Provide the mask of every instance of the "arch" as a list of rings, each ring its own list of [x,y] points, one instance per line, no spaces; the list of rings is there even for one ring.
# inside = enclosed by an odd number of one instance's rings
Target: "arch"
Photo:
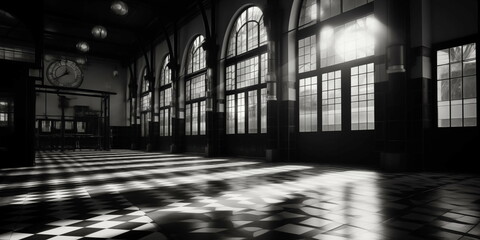
[[[170,62],[170,54],[166,54],[163,58],[163,59],[160,66],[159,73],[159,78],[157,81],[157,87],[161,87],[167,84],[171,83],[172,79],[172,71],[168,66],[168,65]]]
[[[206,50],[204,50],[202,46],[205,41],[205,37],[202,35],[197,35],[194,39],[190,44],[187,53],[186,70],[186,74],[190,74],[198,72],[205,69],[206,67]]]
[[[222,75],[223,79],[221,78],[223,84],[220,89],[224,92],[226,119],[226,132],[228,135],[243,134],[251,134],[266,133],[266,78],[268,71],[268,55],[266,46],[268,42],[266,28],[263,21],[264,17],[264,13],[258,6],[252,5],[248,5],[237,11],[228,28],[229,32],[225,33],[225,40],[222,54],[224,57],[221,61]]]
[[[263,12],[259,7],[254,5],[250,5],[242,10],[235,20],[233,25],[230,30],[226,36],[228,36],[227,43],[227,52],[226,57],[228,58],[236,56],[247,52],[257,48],[267,43],[267,35],[264,22],[264,16]],[[245,45],[238,45],[239,42],[245,42]]]
[[[203,48],[203,44],[205,40],[204,35],[198,34],[193,37],[188,46],[188,50],[184,52],[185,60],[184,62],[185,66],[184,68],[183,85],[185,111],[185,124],[186,128],[185,133],[187,136],[192,135],[206,135],[206,69],[207,71],[206,62],[206,52]]]
[[[163,59],[159,68],[160,74],[159,78],[157,82],[158,100],[156,107],[158,113],[159,123],[159,135],[162,137],[167,136],[171,136],[172,130],[171,132],[172,127],[171,116],[172,88],[172,71],[169,67],[170,59],[170,54],[166,54]]]
[[[249,3],[250,4],[246,4],[241,7],[233,14],[231,19],[228,25],[226,30],[226,34],[224,34],[224,38],[222,42],[221,52],[220,56],[221,60],[224,60],[226,57],[228,44],[229,42],[230,34],[235,25],[238,18],[243,12],[246,9],[250,7],[255,6],[259,7],[262,11],[263,12],[262,8],[260,6]],[[223,67],[222,65],[221,68]]]

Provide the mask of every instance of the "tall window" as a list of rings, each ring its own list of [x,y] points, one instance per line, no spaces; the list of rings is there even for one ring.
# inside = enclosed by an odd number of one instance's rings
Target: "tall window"
[[[253,6],[244,10],[236,21],[230,34],[228,45],[226,75],[227,106],[226,107],[227,117],[226,121],[227,127],[227,134],[249,134],[266,133],[266,77],[268,69],[267,60],[267,36],[263,18],[263,13],[260,8]]]
[[[438,127],[468,127],[477,126],[477,94],[476,90],[477,86],[476,67],[476,43],[469,44],[458,46],[437,51],[437,93],[438,115]]]
[[[144,137],[148,136],[149,132],[149,126],[151,119],[151,93],[149,89],[150,89],[149,82],[147,78],[147,70],[148,69],[144,68],[143,73],[141,85],[141,91],[140,106],[141,120],[140,118],[141,124],[141,131],[142,137]]]
[[[160,80],[159,85],[159,125],[160,131],[159,129],[160,136],[171,136],[171,115],[172,85],[171,80],[172,76],[172,72],[168,65],[170,61],[170,57],[168,54],[164,59],[162,66]]]
[[[351,103],[351,130],[374,130],[374,67],[373,61],[375,42],[374,34],[375,26],[375,19],[373,15],[373,4],[368,4],[374,0],[304,0],[299,17],[298,26],[297,51],[298,63],[297,68],[298,86],[299,132],[316,132],[320,130],[324,132],[339,131],[345,129],[342,125],[342,119],[345,115],[342,111],[342,104]],[[351,14],[341,14],[351,10]],[[349,88],[342,88],[342,86],[352,86]],[[364,10],[356,9],[360,7]],[[321,110],[321,115],[317,114]]]
[[[351,68],[351,130],[370,130],[374,129],[374,63],[357,66]]]
[[[13,108],[13,101],[12,101],[9,99],[1,99],[0,97],[0,127],[12,127],[13,125],[13,117],[14,113]]]
[[[204,36],[199,35],[193,42],[189,49],[187,61],[187,73],[185,89],[186,103],[186,135],[206,135],[206,107],[206,67],[205,50],[203,50],[202,45],[204,42]]]

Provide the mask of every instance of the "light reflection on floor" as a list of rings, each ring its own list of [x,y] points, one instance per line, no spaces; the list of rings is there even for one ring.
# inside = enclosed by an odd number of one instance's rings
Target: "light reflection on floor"
[[[270,239],[275,240],[312,239],[480,239],[480,176],[464,174],[389,174],[349,168],[309,164],[276,164],[253,160],[217,158],[211,159],[193,156],[131,151],[94,152],[38,153],[37,167],[0,170],[0,210],[4,216],[0,221],[0,239],[196,239]]]

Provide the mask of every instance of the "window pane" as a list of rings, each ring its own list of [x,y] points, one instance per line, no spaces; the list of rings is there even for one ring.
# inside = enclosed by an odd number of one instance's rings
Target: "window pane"
[[[443,50],[437,51],[437,65],[443,65],[449,63],[449,49],[445,49]]]
[[[261,91],[261,133],[266,133],[267,131],[267,92],[266,88],[262,88]]]
[[[206,74],[202,74],[192,79],[188,80],[187,79],[186,93],[187,101],[196,99],[201,98],[206,96]]]
[[[248,92],[248,133],[257,133],[257,121],[258,117],[257,94],[257,90],[252,91]]]
[[[317,76],[309,78],[301,79],[299,81],[299,120],[300,118],[299,126],[300,132],[313,132],[317,131],[317,98],[318,100],[317,93]]]
[[[451,127],[462,127],[463,125],[462,113],[463,109],[462,102],[461,100],[452,100],[451,103]]]
[[[450,65],[450,76],[451,78],[460,77],[462,76],[462,63],[454,63]]]
[[[227,67],[226,74],[226,90],[234,90],[235,88],[235,65],[230,65],[232,66]]]
[[[448,79],[450,75],[449,74],[450,70],[449,72],[449,65],[444,65],[442,66],[438,66],[437,69],[437,78],[438,80],[443,79]]]
[[[247,23],[248,34],[247,37],[248,37],[247,44],[247,51],[249,51],[258,47],[259,43],[259,37],[258,35],[259,31],[258,27],[258,23],[252,22],[251,22]]]
[[[463,76],[467,76],[476,75],[476,60],[474,59],[475,60],[471,60],[463,62]]]
[[[461,78],[451,79],[451,87],[450,91],[451,95],[451,100],[461,100],[462,98],[462,89],[463,91],[462,84],[462,80]]]
[[[476,58],[476,45],[474,43],[437,51],[437,90],[438,112],[438,127],[453,127],[476,126],[476,113],[477,115],[476,106]]]
[[[191,103],[192,109],[192,124],[191,131],[192,135],[198,135],[199,116],[199,112],[198,105],[200,103],[193,103],[192,105]]]
[[[201,101],[203,102],[200,102],[200,135],[205,135],[206,133],[206,101]]]
[[[317,5],[316,0],[304,0],[302,6],[301,12],[300,13],[299,26],[303,26],[316,21],[317,17]]]
[[[371,64],[363,65],[356,67],[351,68],[351,79],[358,79],[358,86],[352,84],[351,91],[351,130],[373,130],[375,127],[375,115],[374,88],[375,90],[374,81],[374,65],[372,62]]]
[[[450,61],[451,63],[456,62],[458,62],[462,60],[462,49],[459,45],[459,47],[450,48]]]
[[[260,81],[261,83],[265,83],[266,81],[266,77],[268,73],[268,55],[269,54],[265,53],[261,55],[261,77]]]
[[[316,35],[299,40],[298,51],[299,73],[307,72],[311,71],[316,70]]]
[[[163,65],[161,76],[160,86],[163,86],[167,84],[171,83],[171,76],[172,72],[168,65],[170,61],[170,57],[171,56],[167,55],[164,60]]]
[[[320,51],[321,67],[329,66],[374,55],[375,40],[373,30],[373,25],[374,19],[373,15],[369,15],[369,16],[358,19],[337,27],[333,28],[327,26],[322,29],[320,33]]]
[[[191,135],[191,104],[187,104],[186,107],[185,114],[186,130],[186,135]]]
[[[476,90],[477,86],[476,85],[476,77],[474,76],[470,76],[472,77],[464,77],[463,79],[464,89],[463,87],[464,94],[464,98],[467,99],[471,98],[475,98],[477,97]]]
[[[238,89],[258,84],[259,70],[258,56],[254,57],[241,62],[237,63],[237,84],[236,88]]]
[[[322,92],[325,93],[326,92],[327,98],[322,98],[322,131],[341,131],[341,71],[335,71],[337,72],[332,72],[322,75],[322,86],[326,84],[327,88],[322,88]]]
[[[191,73],[196,72],[205,68],[205,50],[203,50],[202,45],[204,41],[204,37],[200,34],[194,41],[191,47],[190,47],[187,65],[187,73]]]
[[[464,126],[469,127],[477,126],[477,102],[476,98],[474,99],[468,99],[464,100]]]
[[[463,60],[474,59],[476,58],[476,44],[474,43],[470,44],[468,44],[463,46]]]
[[[240,93],[238,94],[237,95],[237,133],[240,134],[244,134],[245,132],[245,93]]]
[[[443,80],[445,81],[440,81],[439,80],[437,88],[439,90],[437,91],[438,101],[446,101],[450,100],[450,82],[447,80]]]
[[[235,95],[228,95],[227,98],[227,134],[234,134],[235,132]]]

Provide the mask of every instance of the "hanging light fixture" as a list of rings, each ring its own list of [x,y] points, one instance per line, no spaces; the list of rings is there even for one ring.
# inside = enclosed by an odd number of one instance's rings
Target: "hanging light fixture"
[[[98,25],[97,25],[92,28],[91,32],[94,37],[100,39],[105,39],[107,36],[107,31],[105,27]]]
[[[85,57],[78,57],[75,59],[75,63],[76,62],[81,65],[85,65],[87,62],[87,58]]]
[[[127,14],[128,14],[128,8],[127,4],[122,1],[113,1],[111,5],[111,11],[118,15],[123,16]]]
[[[87,42],[81,41],[76,44],[76,48],[80,51],[85,53],[89,51],[89,44]]]

